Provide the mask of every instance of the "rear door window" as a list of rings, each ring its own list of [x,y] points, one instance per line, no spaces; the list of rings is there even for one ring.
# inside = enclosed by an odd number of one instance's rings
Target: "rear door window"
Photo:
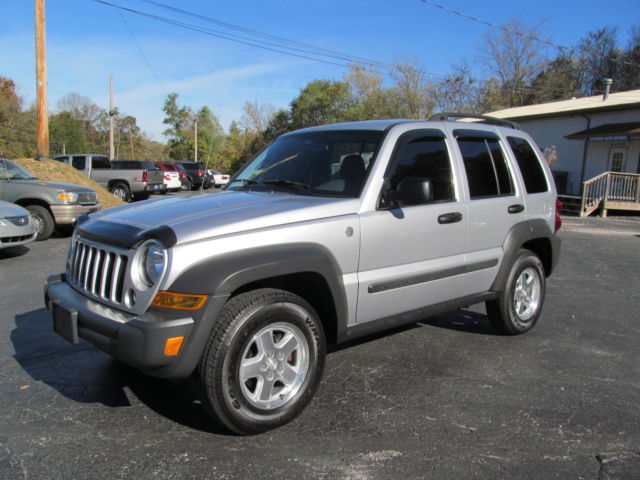
[[[514,191],[513,182],[502,150],[498,138],[493,136],[481,137],[458,136],[457,141],[463,158],[471,199],[475,199],[494,196],[513,195]]]
[[[507,137],[510,147],[513,152],[522,175],[526,190],[528,194],[547,192],[549,187],[548,186],[545,174],[539,158],[534,149],[526,139],[518,137]]]

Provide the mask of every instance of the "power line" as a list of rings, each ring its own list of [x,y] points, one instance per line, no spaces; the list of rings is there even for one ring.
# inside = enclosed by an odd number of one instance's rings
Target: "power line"
[[[230,29],[239,31],[267,39],[270,39],[295,45],[320,52],[328,53],[333,55],[342,56],[354,59],[360,63],[375,64],[385,68],[391,67],[391,65],[375,60],[355,56],[334,50],[324,48],[283,37],[263,32],[234,24],[217,19],[167,5],[163,3],[151,0],[140,0],[146,3],[185,15],[191,16]]]
[[[371,68],[374,73],[385,75],[389,75],[389,71],[393,68],[391,64],[348,54],[312,46],[281,37],[271,36],[275,38],[282,38],[281,44],[274,41],[267,41],[212,29],[170,18],[122,6],[103,0],[93,0],[93,1],[162,22],[215,37],[254,47],[287,55],[337,66],[348,69],[351,62],[365,65]],[[220,22],[219,20],[167,6],[167,8],[214,22]],[[446,77],[443,74],[421,70],[416,70],[420,74],[431,77]],[[282,41],[302,46],[300,47],[283,45]],[[262,32],[257,32],[262,36],[270,36]],[[244,27],[233,25],[237,29],[243,29]],[[162,5],[157,2],[152,3]]]
[[[527,34],[509,28],[503,25],[499,25],[495,23],[470,15],[435,2],[431,0],[418,0],[425,4],[442,10],[472,21],[497,29],[501,30],[507,33],[513,34],[526,39],[530,39],[549,46],[554,47],[562,51],[572,51],[573,48],[547,40],[531,34]],[[612,58],[607,58],[602,55],[595,55],[613,62],[625,64],[633,66],[640,66],[640,65],[620,59]]]
[[[193,31],[251,46],[310,60],[339,66],[345,68],[349,68],[349,64],[340,63],[320,58],[311,57],[308,55],[329,57],[338,60],[364,64],[372,68],[373,73],[389,75],[389,71],[394,67],[390,64],[352,55],[319,47],[240,26],[185,10],[180,9],[152,0],[140,0],[146,3],[170,10],[180,14],[192,16],[206,21],[249,33],[255,35],[301,46],[302,48],[288,46],[233,34],[210,29],[200,26],[118,5],[104,0],[93,0],[93,1],[122,10]],[[551,90],[547,88],[528,86],[529,91],[565,93],[565,91],[560,89]],[[447,78],[448,75],[416,69],[416,73],[432,77]],[[472,79],[464,85],[468,88],[478,89],[482,87],[471,83],[478,83],[478,79]],[[293,52],[282,50],[283,49],[293,50]],[[387,71],[380,71],[381,67]]]
[[[166,89],[148,60],[141,47],[134,36],[121,10],[118,8],[117,10],[119,15],[123,22],[131,38],[135,44],[137,48],[145,63],[156,80],[161,87],[166,93]],[[117,5],[116,0],[112,1]]]

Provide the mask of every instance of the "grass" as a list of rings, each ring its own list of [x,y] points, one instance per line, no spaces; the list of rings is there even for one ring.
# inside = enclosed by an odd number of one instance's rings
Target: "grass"
[[[24,158],[22,159],[12,160],[17,164],[39,179],[48,181],[69,183],[83,186],[91,188],[97,192],[98,197],[103,209],[105,209],[125,204],[114,196],[106,189],[84,175],[79,171],[72,167],[61,162],[53,160],[35,161],[37,160]]]

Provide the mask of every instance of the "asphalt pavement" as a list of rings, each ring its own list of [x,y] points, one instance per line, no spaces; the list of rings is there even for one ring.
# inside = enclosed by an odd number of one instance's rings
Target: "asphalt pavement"
[[[74,347],[53,333],[50,316],[43,306],[43,283],[48,273],[63,269],[69,237],[60,237],[0,253],[0,479],[367,479],[640,479],[640,318],[639,311],[640,259],[640,218],[579,219],[567,218],[561,232],[564,247],[556,273],[548,280],[546,305],[538,325],[530,333],[516,337],[498,336],[492,329],[481,305],[449,313],[336,349],[328,355],[325,375],[315,399],[296,421],[278,430],[253,437],[237,437],[216,427],[203,411],[192,383],[151,379],[115,361],[86,342]]]

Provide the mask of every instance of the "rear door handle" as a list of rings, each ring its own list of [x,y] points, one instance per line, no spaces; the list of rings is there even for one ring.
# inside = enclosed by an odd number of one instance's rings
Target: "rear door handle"
[[[525,209],[524,205],[520,204],[515,204],[508,207],[508,213],[510,214],[514,214],[519,213],[525,210]]]
[[[459,222],[462,220],[462,214],[459,212],[452,212],[450,213],[443,214],[439,216],[438,217],[438,223],[441,224],[447,224]]]

